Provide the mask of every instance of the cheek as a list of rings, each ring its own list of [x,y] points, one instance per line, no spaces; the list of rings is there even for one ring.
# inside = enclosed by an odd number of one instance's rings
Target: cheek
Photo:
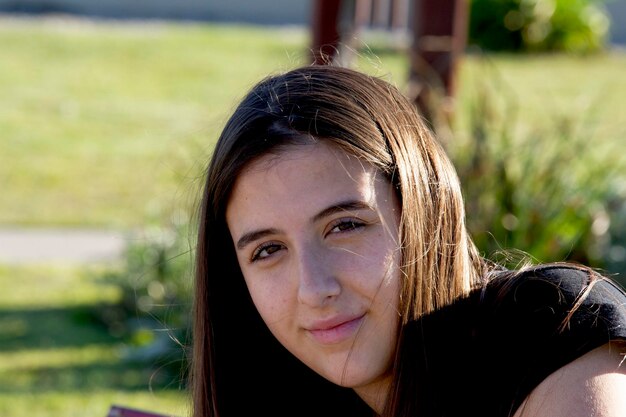
[[[270,329],[278,323],[284,320],[292,312],[291,309],[293,295],[290,295],[290,289],[288,285],[280,285],[273,277],[248,277],[245,279],[247,287],[253,302],[262,319]]]
[[[268,272],[263,272],[262,270],[251,268],[247,259],[243,259],[239,254],[238,261],[244,280],[246,286],[254,305],[265,323],[269,325],[271,322],[275,321],[277,316],[283,314],[287,299],[284,285],[278,285],[277,278],[279,274]]]
[[[376,287],[390,284],[390,280],[396,280],[399,275],[400,262],[401,256],[396,244],[386,233],[380,233],[373,238],[369,239],[353,251],[353,256],[349,257],[346,264],[350,271],[349,275],[363,281],[364,285]]]
[[[401,274],[400,270],[401,254],[394,244],[384,248],[378,247],[376,251],[368,257],[368,261],[362,266],[360,275],[361,279],[362,291],[367,293],[376,305],[385,312],[391,314],[398,311],[399,302],[401,287]]]

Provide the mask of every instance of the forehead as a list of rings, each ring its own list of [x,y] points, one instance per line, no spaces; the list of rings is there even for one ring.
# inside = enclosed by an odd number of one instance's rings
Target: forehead
[[[338,146],[326,140],[308,140],[301,142],[297,142],[290,144],[281,146],[255,159],[251,162],[242,170],[242,174],[249,172],[269,171],[276,167],[282,168],[291,163],[297,163],[305,159],[314,159],[319,163],[327,162],[343,165],[350,165],[350,169],[355,165],[359,165],[362,170],[372,170],[374,167],[360,159],[352,153],[347,152]]]
[[[337,198],[357,198],[373,202],[375,198],[377,181],[383,178],[374,166],[340,149],[336,146],[323,141],[312,143],[291,145],[271,154],[267,154],[255,160],[243,169],[236,180],[227,205],[227,220],[235,212],[240,213],[252,211],[256,209],[269,209],[279,211],[287,204],[290,210],[305,210],[313,206],[337,203]]]
[[[371,164],[364,161],[352,153],[348,152],[331,142],[326,140],[309,140],[304,142],[298,142],[277,148],[253,160],[247,164],[238,176],[237,180],[249,173],[255,174],[264,173],[272,174],[276,171],[294,169],[300,171],[306,168],[312,169],[316,166],[331,165],[336,165],[343,168],[347,175],[359,171],[366,173],[374,173],[378,170]],[[310,166],[309,162],[314,162],[314,166]]]

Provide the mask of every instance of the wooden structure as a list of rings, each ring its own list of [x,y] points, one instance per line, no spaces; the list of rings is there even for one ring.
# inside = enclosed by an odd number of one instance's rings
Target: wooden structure
[[[408,94],[426,118],[433,120],[433,102],[442,103],[439,97],[448,98],[454,97],[458,59],[466,44],[468,17],[468,0],[314,0],[311,23],[313,60],[317,63],[327,63],[337,56],[342,40],[349,36],[350,29],[367,27],[384,28],[391,30],[409,30],[413,35],[410,51],[409,88]],[[346,20],[352,26],[346,29]]]

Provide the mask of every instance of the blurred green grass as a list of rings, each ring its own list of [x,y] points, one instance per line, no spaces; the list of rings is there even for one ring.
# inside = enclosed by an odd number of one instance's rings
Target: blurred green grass
[[[230,110],[250,86],[264,75],[308,63],[306,31],[297,28],[265,29],[252,27],[142,23],[99,23],[77,20],[3,20],[0,26],[0,124],[1,147],[0,158],[0,225],[45,226],[49,225],[110,227],[126,229],[160,222],[180,209],[194,205],[202,169],[210,154],[213,143]],[[517,56],[468,56],[461,67],[460,100],[462,109],[478,87],[497,89],[497,94],[519,106],[518,116],[529,129],[559,113],[590,118],[599,129],[597,137],[618,141],[624,134],[623,98],[626,94],[626,79],[621,75],[626,67],[626,54],[617,52],[588,57],[559,55]],[[374,42],[369,49],[361,49],[359,68],[389,78],[404,88],[406,75],[406,57]],[[466,135],[461,114],[458,136]]]
[[[308,59],[306,51],[307,34],[304,30],[291,28],[270,30],[249,27],[136,23],[98,23],[76,20],[22,20],[0,25],[0,92],[0,130],[2,138],[0,157],[0,180],[3,190],[0,200],[0,224],[115,227],[125,229],[161,222],[179,208],[193,204],[201,168],[208,158],[217,133],[237,99],[253,83],[266,74],[306,63]]]
[[[605,143],[618,148],[626,132],[624,107],[626,103],[626,79],[622,76],[626,68],[626,52],[620,48],[593,55],[578,55],[558,54],[516,55],[507,54],[495,55],[469,55],[461,67],[460,82],[461,118],[468,114],[467,103],[476,98],[480,89],[490,90],[500,108],[508,108],[517,117],[519,124],[525,132],[549,129],[559,119],[570,120],[594,130],[593,140],[599,144]],[[458,134],[466,134],[465,129],[459,129]]]
[[[266,31],[241,27],[219,28],[191,25],[147,24],[100,24],[74,20],[35,21],[0,25],[0,92],[0,131],[3,139],[0,157],[0,182],[3,186],[0,208],[0,224],[39,225],[83,225],[127,228],[158,220],[185,197],[188,187],[195,187],[194,163],[199,163],[209,154],[214,135],[237,94],[262,74],[290,64],[301,51],[305,40],[302,32]]]
[[[181,388],[182,382],[162,379],[157,366],[129,360],[126,354],[128,346],[93,321],[92,308],[100,303],[114,301],[119,295],[116,288],[95,279],[102,267],[93,268],[52,265],[36,266],[0,266],[0,401],[0,415],[11,417],[85,416],[104,417],[112,403],[185,416],[187,408],[187,396]]]
[[[267,29],[239,26],[98,23],[76,20],[23,21],[0,25],[0,92],[0,130],[1,134],[0,175],[3,191],[0,197],[0,223],[30,226],[56,225],[130,228],[160,222],[179,208],[193,206],[202,170],[218,131],[236,102],[255,81],[268,74],[307,63],[307,34],[303,29]],[[626,79],[621,76],[626,65],[626,53],[613,53],[588,57],[559,55],[517,56],[468,56],[461,68],[460,102],[468,101],[477,85],[499,89],[498,94],[518,105],[519,113],[529,128],[559,114],[573,114],[591,118],[600,131],[597,135],[613,142],[624,136],[623,98],[626,94]],[[361,52],[360,68],[389,78],[404,87],[406,56],[375,46]]]

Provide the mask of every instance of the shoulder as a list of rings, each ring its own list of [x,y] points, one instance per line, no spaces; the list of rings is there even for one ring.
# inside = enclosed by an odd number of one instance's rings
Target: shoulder
[[[518,409],[514,417],[585,417],[589,416],[604,417],[616,417],[626,415],[626,365],[623,360],[626,352],[626,343],[620,343],[608,343],[594,349],[552,373],[537,386]]]
[[[500,363],[510,364],[503,370],[494,369],[508,385],[502,384],[504,394],[513,398],[513,409],[520,409],[519,405],[526,400],[528,406],[550,400],[566,399],[564,405],[573,404],[564,393],[568,392],[568,396],[582,396],[590,401],[600,401],[599,392],[607,392],[607,382],[617,377],[624,379],[624,368],[620,368],[621,374],[598,370],[601,363],[612,363],[615,370],[621,359],[616,361],[616,349],[605,349],[611,341],[626,341],[626,295],[616,284],[588,268],[562,264],[553,264],[530,268],[525,270],[503,273],[493,278],[482,290],[480,302],[483,320],[482,344],[489,357],[498,358]],[[521,414],[518,416],[563,416],[571,414]],[[569,385],[573,380],[574,370],[580,383]],[[585,370],[596,373],[597,377],[591,379],[590,374],[583,374]],[[539,391],[545,394],[533,394],[534,402],[530,402],[530,393]],[[620,390],[624,390],[626,381],[621,383]],[[609,351],[614,355],[607,358]],[[587,416],[596,414],[582,413]]]
[[[567,264],[550,264],[501,274],[490,281],[482,292],[491,314],[496,314],[500,319],[516,323],[522,327],[513,326],[518,331],[529,325],[532,332],[542,329],[550,333],[557,331],[574,336],[581,332],[590,337],[590,331],[600,338],[605,337],[605,343],[614,338],[626,339],[626,293],[617,284],[586,267]]]
[[[515,271],[498,271],[486,286],[498,290],[500,296],[512,295],[516,299],[524,295],[523,291],[529,289],[542,292],[558,294],[558,302],[569,302],[581,295],[584,290],[596,284],[607,285],[603,290],[623,294],[623,290],[615,284],[592,269],[574,264],[556,263],[530,267]]]

